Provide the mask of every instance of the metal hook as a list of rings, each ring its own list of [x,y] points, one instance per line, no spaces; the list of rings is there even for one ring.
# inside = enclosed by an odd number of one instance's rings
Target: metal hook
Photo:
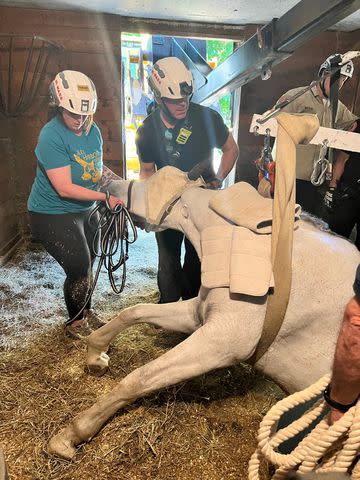
[[[271,130],[268,127],[265,132],[266,135],[264,139],[264,147],[265,149],[269,149],[270,147],[271,136],[270,135]]]

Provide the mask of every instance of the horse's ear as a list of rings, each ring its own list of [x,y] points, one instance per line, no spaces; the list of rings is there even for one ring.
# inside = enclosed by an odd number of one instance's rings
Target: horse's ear
[[[202,177],[207,180],[214,177],[214,173],[211,165],[208,160],[205,160],[198,163],[188,172],[187,173],[189,180],[196,180],[201,177]]]
[[[199,173],[198,165],[194,166],[189,172],[187,172],[188,179],[192,181],[196,180],[202,174],[200,173]]]

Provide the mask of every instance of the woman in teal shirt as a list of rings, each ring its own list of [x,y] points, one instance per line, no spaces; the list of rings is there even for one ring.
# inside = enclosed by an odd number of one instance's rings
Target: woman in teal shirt
[[[97,225],[96,216],[89,217],[96,202],[106,200],[106,194],[98,190],[103,168],[102,155],[103,141],[99,130],[93,119],[97,104],[97,96],[95,87],[91,79],[80,72],[67,70],[58,73],[50,86],[51,105],[55,108],[55,115],[41,130],[35,152],[37,159],[36,175],[28,201],[28,206],[31,232],[35,240],[41,243],[62,267],[65,271],[64,294],[69,319],[66,323],[66,334],[76,338],[82,338],[92,332],[85,318],[91,307],[91,299],[87,297],[91,285],[94,256],[92,245]],[[110,196],[109,204],[112,208],[122,203],[120,199]]]

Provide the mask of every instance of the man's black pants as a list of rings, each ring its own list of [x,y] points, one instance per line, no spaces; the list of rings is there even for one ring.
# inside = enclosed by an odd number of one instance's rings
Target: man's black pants
[[[158,274],[157,278],[160,295],[159,303],[164,303],[175,302],[181,298],[184,300],[196,297],[200,288],[201,280],[201,268],[199,259],[195,249],[183,233],[174,230],[168,229],[163,231],[155,233],[158,249]],[[181,249],[183,240],[185,247],[185,253],[183,267],[181,264]]]
[[[360,250],[360,193],[341,199],[337,205],[335,205],[334,210],[329,215],[329,228],[334,232],[347,238],[349,238],[352,231],[355,226],[357,230],[355,242],[356,247]]]

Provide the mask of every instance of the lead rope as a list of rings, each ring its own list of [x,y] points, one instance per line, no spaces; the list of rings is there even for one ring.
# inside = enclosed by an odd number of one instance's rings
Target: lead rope
[[[262,420],[258,432],[258,447],[249,462],[248,475],[248,480],[260,480],[259,471],[261,459],[265,459],[277,467],[271,480],[280,480],[285,478],[286,474],[290,471],[296,470],[300,473],[314,472],[318,473],[329,472],[348,472],[360,450],[360,401],[346,412],[340,420],[329,426],[326,419],[322,419],[313,429],[298,445],[290,454],[282,454],[275,451],[278,446],[307,428],[327,410],[328,406],[325,400],[319,400],[301,417],[282,429],[276,431],[277,422],[285,412],[322,394],[324,390],[330,381],[330,374],[327,374],[314,384],[304,390],[293,394],[285,398],[272,407]],[[351,473],[351,480],[360,480],[360,461],[357,461]]]
[[[131,197],[131,191],[133,183],[129,183],[127,208],[118,204],[113,210],[109,203],[109,194],[107,191],[105,206],[99,203],[94,209],[90,215],[88,221],[99,212],[100,216],[95,234],[93,240],[93,251],[95,255],[99,260],[94,279],[88,292],[83,306],[76,315],[66,321],[66,325],[70,325],[85,309],[93,293],[97,283],[102,266],[107,270],[110,284],[114,292],[118,294],[122,292],[125,286],[126,278],[126,262],[128,259],[128,246],[137,240],[137,231],[129,213]],[[115,280],[114,273],[122,267],[120,286],[118,287]],[[118,251],[120,252],[117,261],[115,258]],[[128,224],[130,228],[130,236]]]
[[[128,259],[128,246],[136,241],[137,237],[137,232],[128,210],[123,206],[117,205],[113,210],[108,203],[109,196],[107,192],[106,206],[105,210],[100,204],[93,212],[93,216],[97,210],[102,210],[97,230],[93,240],[93,249],[94,253],[99,259],[98,265],[94,279],[92,291],[97,282],[99,274],[103,265],[107,271],[110,284],[114,292],[118,294],[122,292],[124,288],[126,280],[126,262]],[[121,266],[122,268],[120,287],[116,285],[114,274]],[[118,251],[120,252],[118,260],[114,260]],[[131,235],[129,236],[128,224],[130,225]]]

